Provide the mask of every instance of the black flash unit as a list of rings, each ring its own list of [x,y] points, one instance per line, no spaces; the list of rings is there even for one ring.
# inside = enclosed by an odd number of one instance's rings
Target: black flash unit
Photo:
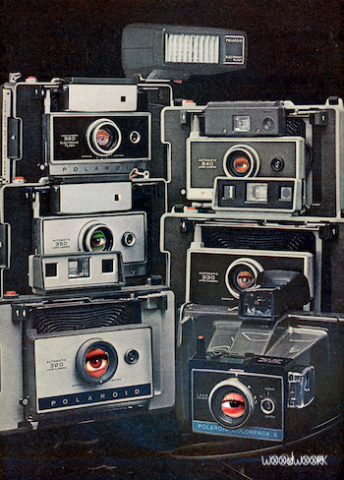
[[[122,64],[126,77],[137,76],[152,80],[185,80],[192,75],[212,75],[239,69],[246,67],[247,38],[246,32],[213,28],[175,26],[158,24],[131,24],[124,28],[122,36]]]

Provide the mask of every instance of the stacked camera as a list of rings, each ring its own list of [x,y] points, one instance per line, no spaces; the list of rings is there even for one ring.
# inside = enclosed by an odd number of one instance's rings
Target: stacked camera
[[[126,79],[55,78],[47,83],[14,75],[2,88],[2,175],[0,211],[1,323],[1,382],[0,399],[2,432],[35,429],[45,425],[87,422],[139,413],[169,411],[175,405],[180,428],[192,444],[231,440],[234,449],[242,448],[246,440],[280,442],[311,435],[342,418],[343,339],[342,252],[344,197],[343,189],[344,111],[342,99],[330,97],[324,105],[295,105],[290,101],[224,101],[198,105],[189,99],[173,100],[171,81],[245,68],[247,43],[245,32],[146,24],[125,27],[122,39],[122,60]]]
[[[175,401],[175,329],[175,304],[173,292],[166,285],[165,256],[159,252],[158,230],[160,217],[166,210],[166,176],[165,147],[160,141],[160,110],[171,103],[171,86],[166,82],[152,82],[137,79],[57,78],[45,83],[31,77],[21,80],[20,75],[14,74],[2,88],[1,265],[1,394],[1,432],[36,429],[42,426],[72,424],[132,414],[171,409]]]
[[[218,101],[200,105],[186,99],[177,104],[165,107],[162,113],[162,141],[167,145],[172,164],[172,180],[169,186],[169,212],[162,217],[161,250],[167,253],[169,262],[169,281],[180,309],[177,344],[177,412],[184,430],[190,434],[191,442],[219,445],[230,438],[231,452],[249,445],[298,440],[336,423],[343,413],[341,403],[343,392],[343,299],[339,285],[343,280],[341,247],[343,240],[343,146],[344,112],[342,99],[331,97],[322,105],[296,105],[289,101]]]

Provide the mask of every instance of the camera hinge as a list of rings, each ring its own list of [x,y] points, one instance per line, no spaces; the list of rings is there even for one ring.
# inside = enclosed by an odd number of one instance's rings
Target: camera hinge
[[[163,295],[159,294],[157,295],[150,295],[143,297],[137,297],[141,300],[144,300],[141,305],[143,309],[148,310],[154,310],[158,309],[161,311],[167,311],[168,307],[168,300],[167,295]]]
[[[338,237],[338,225],[336,224],[327,224],[319,227],[319,236],[321,240],[325,241],[329,241],[336,240]]]
[[[23,322],[21,321],[26,321],[28,316],[28,310],[27,305],[23,304],[14,305],[16,304],[12,305],[12,321]]]

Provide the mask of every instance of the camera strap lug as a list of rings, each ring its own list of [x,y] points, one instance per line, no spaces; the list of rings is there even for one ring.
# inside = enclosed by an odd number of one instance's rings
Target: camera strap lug
[[[12,83],[16,83],[21,77],[22,76],[21,73],[17,72],[19,73],[10,73],[9,76],[9,82]]]

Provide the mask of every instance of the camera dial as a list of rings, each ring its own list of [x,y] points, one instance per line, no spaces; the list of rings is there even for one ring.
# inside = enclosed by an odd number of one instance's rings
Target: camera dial
[[[236,378],[231,378],[216,385],[210,392],[208,403],[210,411],[217,423],[226,428],[234,429],[242,426],[249,419],[254,408],[254,399],[250,389]]]
[[[122,244],[126,247],[132,247],[136,242],[136,235],[132,232],[125,232],[123,235],[122,240]]]
[[[274,412],[275,408],[275,404],[274,400],[270,397],[265,397],[267,398],[263,398],[260,403],[260,407],[263,413],[267,415],[271,414]]]
[[[100,156],[107,157],[113,154],[117,150],[121,143],[122,137],[121,132],[117,125],[111,120],[102,118],[96,121],[91,124],[88,129],[86,133],[86,137],[88,145],[91,150],[95,155]]]
[[[97,384],[101,384],[110,380],[116,372],[118,364],[118,358],[116,350],[111,344],[100,339],[91,339],[80,346],[76,356],[76,369],[81,379],[88,383]]]
[[[242,291],[248,288],[255,286],[258,275],[259,272],[263,271],[263,267],[256,261],[252,259],[248,259],[239,259],[230,264],[226,272],[225,277],[225,282],[227,287],[229,291],[235,298],[239,298]]]
[[[131,144],[137,144],[141,141],[141,137],[140,133],[136,131],[132,131],[129,136]]]
[[[139,352],[135,349],[129,349],[125,354],[125,362],[130,365],[136,364],[139,360]]]
[[[223,161],[223,167],[225,174],[229,177],[254,177],[258,172],[260,164],[258,153],[251,147],[247,145],[235,145],[228,150],[225,155]]]

